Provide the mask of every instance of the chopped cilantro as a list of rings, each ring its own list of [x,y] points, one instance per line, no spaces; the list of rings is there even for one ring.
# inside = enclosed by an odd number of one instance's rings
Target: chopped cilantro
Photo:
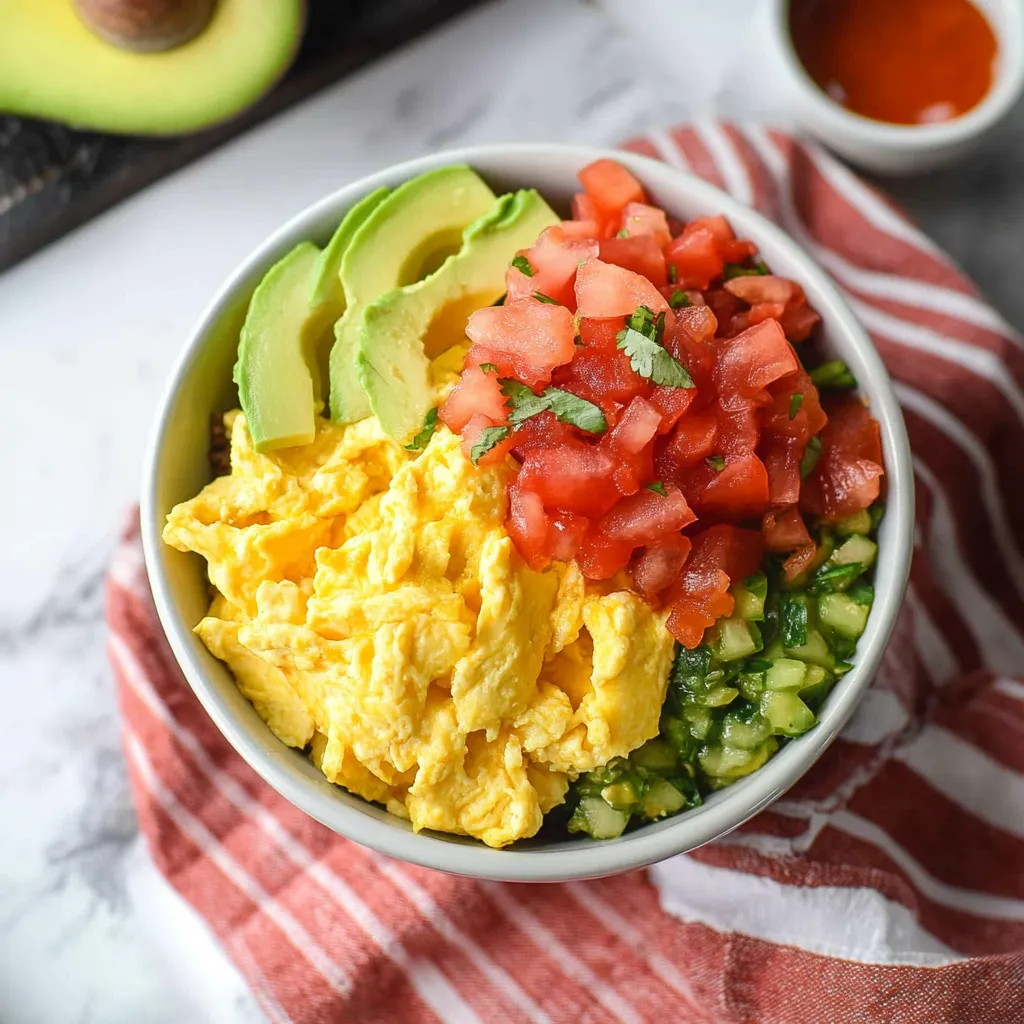
[[[667,497],[667,492],[663,483],[659,481],[656,481],[646,485],[646,489],[651,491],[664,497]]]
[[[416,451],[421,450],[426,447],[434,433],[436,428],[438,416],[438,409],[435,407],[429,410],[426,414],[423,427],[415,436],[410,444],[403,446],[410,451]]]
[[[819,436],[814,436],[809,439],[806,446],[805,453],[800,464],[800,470],[801,478],[804,479],[810,475],[817,463],[820,457],[822,448],[822,443]]]
[[[669,283],[674,284],[677,282],[677,269],[675,264],[668,264],[667,270]]]
[[[617,347],[628,355],[634,372],[658,385],[673,387],[692,388],[694,384],[686,368],[673,357],[661,344],[666,314],[662,312],[656,317],[648,307],[640,306],[625,320],[627,327],[616,335]]]
[[[685,292],[679,289],[675,289],[672,293],[669,299],[669,304],[672,309],[677,309],[691,306],[691,302]]]
[[[628,328],[644,335],[656,341],[660,341],[660,337],[657,333],[657,319],[651,308],[641,305],[629,316],[625,318],[625,323]]]
[[[536,300],[545,303],[557,305],[562,305],[557,300],[545,294],[538,291],[534,291],[533,296]]]
[[[837,390],[847,390],[855,388],[857,384],[856,380],[845,362],[840,360],[834,360],[825,363],[810,371],[811,380],[818,388]]]
[[[724,268],[723,275],[724,280],[728,280],[742,276],[764,276],[770,273],[768,268],[763,261],[757,260],[752,267],[736,263],[726,263]]]
[[[707,457],[706,461],[709,466],[717,472],[722,472],[725,467],[725,460],[722,456],[715,455]]]
[[[799,411],[802,405],[804,397],[802,393],[794,393],[790,395],[789,410],[789,420],[793,420]]]
[[[484,429],[478,442],[473,445],[470,454],[471,462],[476,466],[482,457],[507,438],[512,429],[512,426],[493,426]]]
[[[484,373],[497,373],[499,369],[496,364],[487,362],[479,364],[479,369]]]
[[[511,266],[517,269],[527,277],[534,277],[534,271],[532,266],[526,256],[520,254],[514,257],[511,261]]]
[[[617,232],[615,238],[622,238],[629,237],[628,229],[624,228]]]
[[[574,347],[585,347],[581,337],[578,332],[574,337]]]
[[[548,409],[561,421],[593,434],[603,433],[607,428],[607,422],[601,409],[594,404],[571,393],[555,387],[548,387],[539,396],[528,387],[515,379],[503,379],[499,381],[502,393],[508,400],[509,410],[509,423],[516,425]]]

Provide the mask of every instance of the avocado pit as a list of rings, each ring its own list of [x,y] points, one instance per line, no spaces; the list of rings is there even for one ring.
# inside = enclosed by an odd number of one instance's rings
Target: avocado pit
[[[74,6],[83,23],[97,35],[117,48],[139,52],[159,52],[173,49],[185,44],[200,34],[209,25],[217,0],[73,0]]]

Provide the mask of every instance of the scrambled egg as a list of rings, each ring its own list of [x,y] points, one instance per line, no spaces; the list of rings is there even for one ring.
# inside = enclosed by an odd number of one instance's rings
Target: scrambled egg
[[[504,530],[508,468],[477,469],[462,455],[457,437],[440,425],[423,453],[410,453],[384,434],[374,418],[342,427],[322,419],[312,444],[262,455],[254,451],[242,412],[225,416],[231,440],[231,471],[169,514],[163,537],[171,546],[203,555],[216,596],[196,631],[213,654],[228,664],[245,696],[283,743],[306,750],[329,780],[410,820],[413,827],[467,834],[496,848],[536,833],[546,812],[563,801],[571,779],[655,737],[674,646],[663,617],[630,591],[587,583],[571,563],[536,573],[525,565]],[[442,385],[451,370],[441,363]]]

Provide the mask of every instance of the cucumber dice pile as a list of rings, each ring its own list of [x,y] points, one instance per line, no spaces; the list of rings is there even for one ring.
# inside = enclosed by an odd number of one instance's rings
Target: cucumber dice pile
[[[851,670],[856,644],[866,626],[874,595],[870,578],[878,550],[873,536],[884,512],[880,503],[819,533],[815,561],[795,580],[786,580],[780,566],[770,557],[763,571],[733,586],[734,614],[707,631],[702,644],[691,651],[678,645],[657,737],[633,752],[581,777],[571,790],[572,814],[568,828],[600,840],[617,837],[630,825],[657,820],[701,804],[702,797],[760,768],[788,738],[800,736],[816,724],[816,713],[838,679]]]

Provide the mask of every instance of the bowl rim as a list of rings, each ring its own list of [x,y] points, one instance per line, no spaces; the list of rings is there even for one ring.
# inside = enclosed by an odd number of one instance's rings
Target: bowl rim
[[[175,657],[190,686],[221,733],[249,765],[283,797],[332,830],[376,851],[422,866],[484,879],[512,881],[557,881],[598,877],[648,865],[724,836],[760,811],[799,779],[832,742],[873,680],[895,625],[909,573],[913,533],[913,481],[909,445],[899,405],[884,363],[830,278],[796,242],[773,222],[701,179],[660,161],[627,151],[569,145],[519,143],[468,147],[432,154],[390,166],[339,189],[297,213],[242,260],[217,291],[192,330],[169,375],[150,434],[145,457],[141,505],[141,536],[156,611]],[[581,841],[570,849],[491,849],[480,843],[453,843],[429,833],[410,833],[342,801],[329,801],[276,759],[233,714],[207,676],[189,641],[191,630],[180,616],[163,563],[160,531],[163,515],[157,503],[161,457],[176,395],[196,361],[208,334],[242,287],[299,237],[312,234],[312,225],[329,214],[339,218],[358,198],[383,185],[393,185],[435,167],[457,163],[493,163],[512,158],[560,158],[577,168],[602,157],[620,161],[653,185],[685,190],[691,198],[745,224],[743,232],[787,250],[803,284],[811,278],[830,303],[833,328],[854,346],[869,371],[872,409],[881,426],[888,487],[887,514],[891,540],[892,586],[877,594],[872,615],[880,624],[858,656],[855,668],[837,684],[815,729],[784,746],[767,764],[728,789],[718,801],[703,806],[695,817],[681,815],[607,843]]]
[[[967,141],[981,134],[1004,116],[1017,100],[1024,86],[1024,8],[1012,0],[994,0],[1000,7],[1007,23],[999,25],[982,6],[977,4],[997,39],[997,71],[992,85],[979,104],[950,121],[913,125],[903,125],[876,120],[846,108],[831,98],[811,77],[796,52],[788,24],[788,15],[792,0],[771,0],[770,26],[791,78],[818,119],[829,122],[833,128],[860,142],[913,152],[932,149]]]

